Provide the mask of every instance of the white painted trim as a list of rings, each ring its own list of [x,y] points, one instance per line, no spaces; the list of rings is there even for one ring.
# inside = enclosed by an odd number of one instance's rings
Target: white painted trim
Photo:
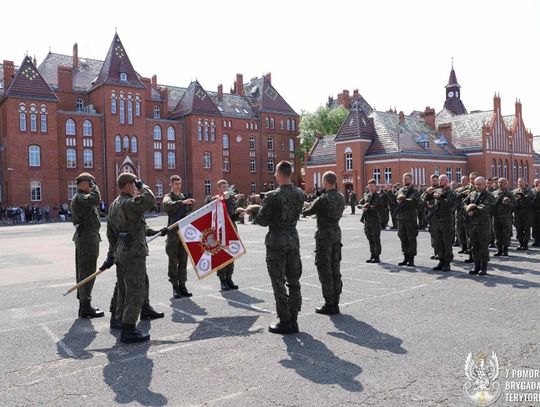
[[[335,164],[322,164],[318,165],[306,165],[305,168],[315,168],[330,167],[334,167],[337,165]]]
[[[476,152],[474,153],[465,153],[467,157],[468,156],[484,155],[486,154],[483,152]]]
[[[442,158],[437,160],[435,159],[417,159],[402,157],[399,161],[404,162],[426,162],[443,163],[447,163],[466,164],[467,162],[468,161],[449,160]],[[365,163],[366,164],[374,164],[383,163],[398,162],[397,158],[391,159],[378,160],[374,160],[370,161],[370,160],[366,158]]]
[[[351,139],[353,140],[337,141],[336,140],[335,144],[344,144],[360,142],[371,143],[371,140],[359,139]]]
[[[512,156],[525,157],[532,158],[532,154],[516,153],[512,153],[511,152]],[[510,153],[505,153],[505,155],[507,155]]]

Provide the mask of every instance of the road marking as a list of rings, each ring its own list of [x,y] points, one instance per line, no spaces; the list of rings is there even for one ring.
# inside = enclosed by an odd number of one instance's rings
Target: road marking
[[[203,406],[214,403],[227,400],[231,400],[244,395],[255,390],[257,390],[265,386],[255,386],[257,387],[248,388],[243,391],[238,392],[229,394],[215,399],[205,401],[201,404],[191,405],[192,406]]]
[[[231,302],[260,312],[272,314],[273,312],[269,310],[249,304],[237,301],[225,297],[221,297],[214,295],[210,294],[207,296],[217,299],[228,302]]]
[[[56,284],[50,285],[45,286],[45,288],[57,288],[62,287],[75,285],[74,284],[73,282],[69,282],[69,283]]]
[[[321,286],[319,285],[303,282],[300,284],[303,285],[316,288],[321,289]],[[358,295],[362,295],[361,294],[357,292],[344,289],[342,289],[342,292]],[[302,300],[303,299],[306,297],[302,296]]]
[[[342,276],[342,279],[347,280],[355,281],[360,282],[366,282],[374,284],[384,284],[381,282],[369,280],[361,279],[350,277]]]
[[[72,358],[77,358],[74,352],[61,340],[44,324],[40,324],[40,326],[57,345],[68,355]]]

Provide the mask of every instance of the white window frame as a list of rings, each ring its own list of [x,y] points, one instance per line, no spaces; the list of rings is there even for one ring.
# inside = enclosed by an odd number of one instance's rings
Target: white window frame
[[[42,185],[40,181],[32,181],[31,184],[31,197],[30,197],[32,202],[38,202],[42,200]]]
[[[76,135],[76,125],[74,120],[70,118],[69,117],[66,121],[65,126],[65,134],[68,135]]]
[[[40,167],[41,165],[41,150],[40,146],[36,145],[30,145],[28,148],[28,165],[31,167]]]

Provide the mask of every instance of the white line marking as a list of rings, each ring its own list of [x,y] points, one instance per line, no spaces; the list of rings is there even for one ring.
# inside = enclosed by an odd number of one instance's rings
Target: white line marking
[[[72,350],[61,340],[44,324],[40,324],[41,327],[56,344],[61,347],[64,352],[72,358],[76,358],[76,356]]]
[[[209,297],[210,297],[224,301],[233,303],[244,306],[244,307],[256,310],[262,312],[272,314],[272,311],[259,307],[249,304],[233,300],[225,297],[221,297],[210,294],[209,293]]]
[[[242,396],[247,393],[261,388],[265,386],[258,386],[256,387],[248,388],[243,391],[238,392],[229,394],[218,398],[206,401],[203,402],[203,404],[193,405],[191,406],[203,406],[214,403],[227,400],[231,400],[236,398]]]

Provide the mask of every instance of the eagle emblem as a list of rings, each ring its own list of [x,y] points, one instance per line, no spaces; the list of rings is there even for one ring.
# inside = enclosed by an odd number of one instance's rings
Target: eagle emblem
[[[500,386],[496,381],[499,375],[499,363],[496,353],[492,352],[490,360],[488,362],[484,353],[480,353],[476,359],[473,358],[472,352],[469,352],[464,365],[465,374],[468,380],[464,386],[464,394],[472,401],[474,405],[481,406],[488,406],[494,403],[500,395]]]

